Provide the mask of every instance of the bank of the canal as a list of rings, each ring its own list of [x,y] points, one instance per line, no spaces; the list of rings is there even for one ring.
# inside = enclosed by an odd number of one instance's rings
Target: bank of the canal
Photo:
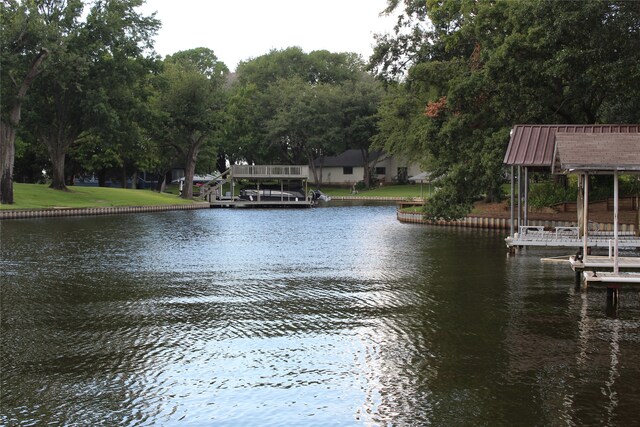
[[[165,211],[178,210],[188,210],[209,208],[208,204],[190,200],[184,200],[175,195],[158,193],[148,190],[74,186],[65,191],[54,190],[43,184],[15,184],[15,197],[16,203],[12,205],[0,205],[0,219],[14,219],[73,216],[89,216]]]

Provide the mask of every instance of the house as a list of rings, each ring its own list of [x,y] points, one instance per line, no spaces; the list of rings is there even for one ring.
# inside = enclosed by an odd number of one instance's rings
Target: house
[[[365,172],[365,161],[363,149],[350,149],[336,156],[329,156],[322,158],[317,158],[314,162],[323,185],[352,186],[357,183],[364,180]],[[384,184],[407,182],[408,177],[422,172],[417,163],[411,162],[396,156],[392,156],[380,151],[369,151],[369,165],[372,180]],[[310,182],[315,183],[315,178],[310,175]]]

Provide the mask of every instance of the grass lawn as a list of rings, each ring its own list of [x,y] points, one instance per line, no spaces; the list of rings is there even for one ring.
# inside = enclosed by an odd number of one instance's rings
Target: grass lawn
[[[46,184],[25,184],[15,183],[14,188],[14,205],[0,205],[0,209],[35,209],[59,207],[76,208],[124,206],[143,206],[177,204],[188,204],[194,202],[181,199],[175,195],[165,194],[160,194],[150,190],[143,190],[112,188],[71,186],[67,192],[50,189]]]
[[[406,198],[421,197],[421,188],[419,184],[400,184],[398,185],[390,185],[374,188],[367,190],[361,190],[356,194],[351,194],[351,189],[347,188],[327,187],[322,187],[322,192],[330,196],[383,197],[401,197]],[[423,197],[427,197],[428,193],[428,186],[424,184],[422,192]]]

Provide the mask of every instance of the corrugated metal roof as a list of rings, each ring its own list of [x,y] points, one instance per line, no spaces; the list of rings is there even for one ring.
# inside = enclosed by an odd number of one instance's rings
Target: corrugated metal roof
[[[587,125],[565,125],[557,124],[555,125],[517,125],[512,129],[509,144],[504,159],[505,165],[530,166],[543,166],[550,167],[552,164],[556,133],[560,132],[565,133],[594,133],[599,134],[622,133],[640,133],[640,125],[636,124],[627,125],[617,124]]]
[[[589,171],[640,171],[640,133],[616,134],[593,133],[587,134],[565,133],[557,132],[556,137],[556,145],[554,157],[554,172]]]

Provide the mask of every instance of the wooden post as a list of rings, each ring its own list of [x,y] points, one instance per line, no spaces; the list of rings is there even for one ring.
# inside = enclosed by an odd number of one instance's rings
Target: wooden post
[[[528,219],[528,198],[529,184],[529,180],[528,167],[525,167],[524,170],[525,171],[524,176],[524,212],[523,214],[524,218],[523,223],[525,226],[529,226]]]
[[[518,233],[519,232],[521,224],[521,196],[522,192],[521,191],[522,187],[521,178],[521,166],[518,166],[518,201],[517,205],[518,209],[517,228]]]
[[[583,238],[583,264],[586,263],[588,252],[588,209],[589,197],[588,193],[589,189],[589,177],[587,172],[584,172],[584,185],[583,189],[584,193],[583,201],[584,199],[583,216],[584,229]]]
[[[614,247],[613,254],[614,258],[613,273],[618,275],[619,271],[619,263],[618,254],[619,238],[618,234],[619,232],[618,220],[619,212],[619,180],[617,168],[614,172]]]
[[[515,175],[515,169],[513,165],[511,166],[510,189],[511,193],[510,198],[510,235],[513,239],[514,235],[514,214],[515,204],[514,206],[515,200],[515,184],[514,180],[515,178],[514,173]]]

